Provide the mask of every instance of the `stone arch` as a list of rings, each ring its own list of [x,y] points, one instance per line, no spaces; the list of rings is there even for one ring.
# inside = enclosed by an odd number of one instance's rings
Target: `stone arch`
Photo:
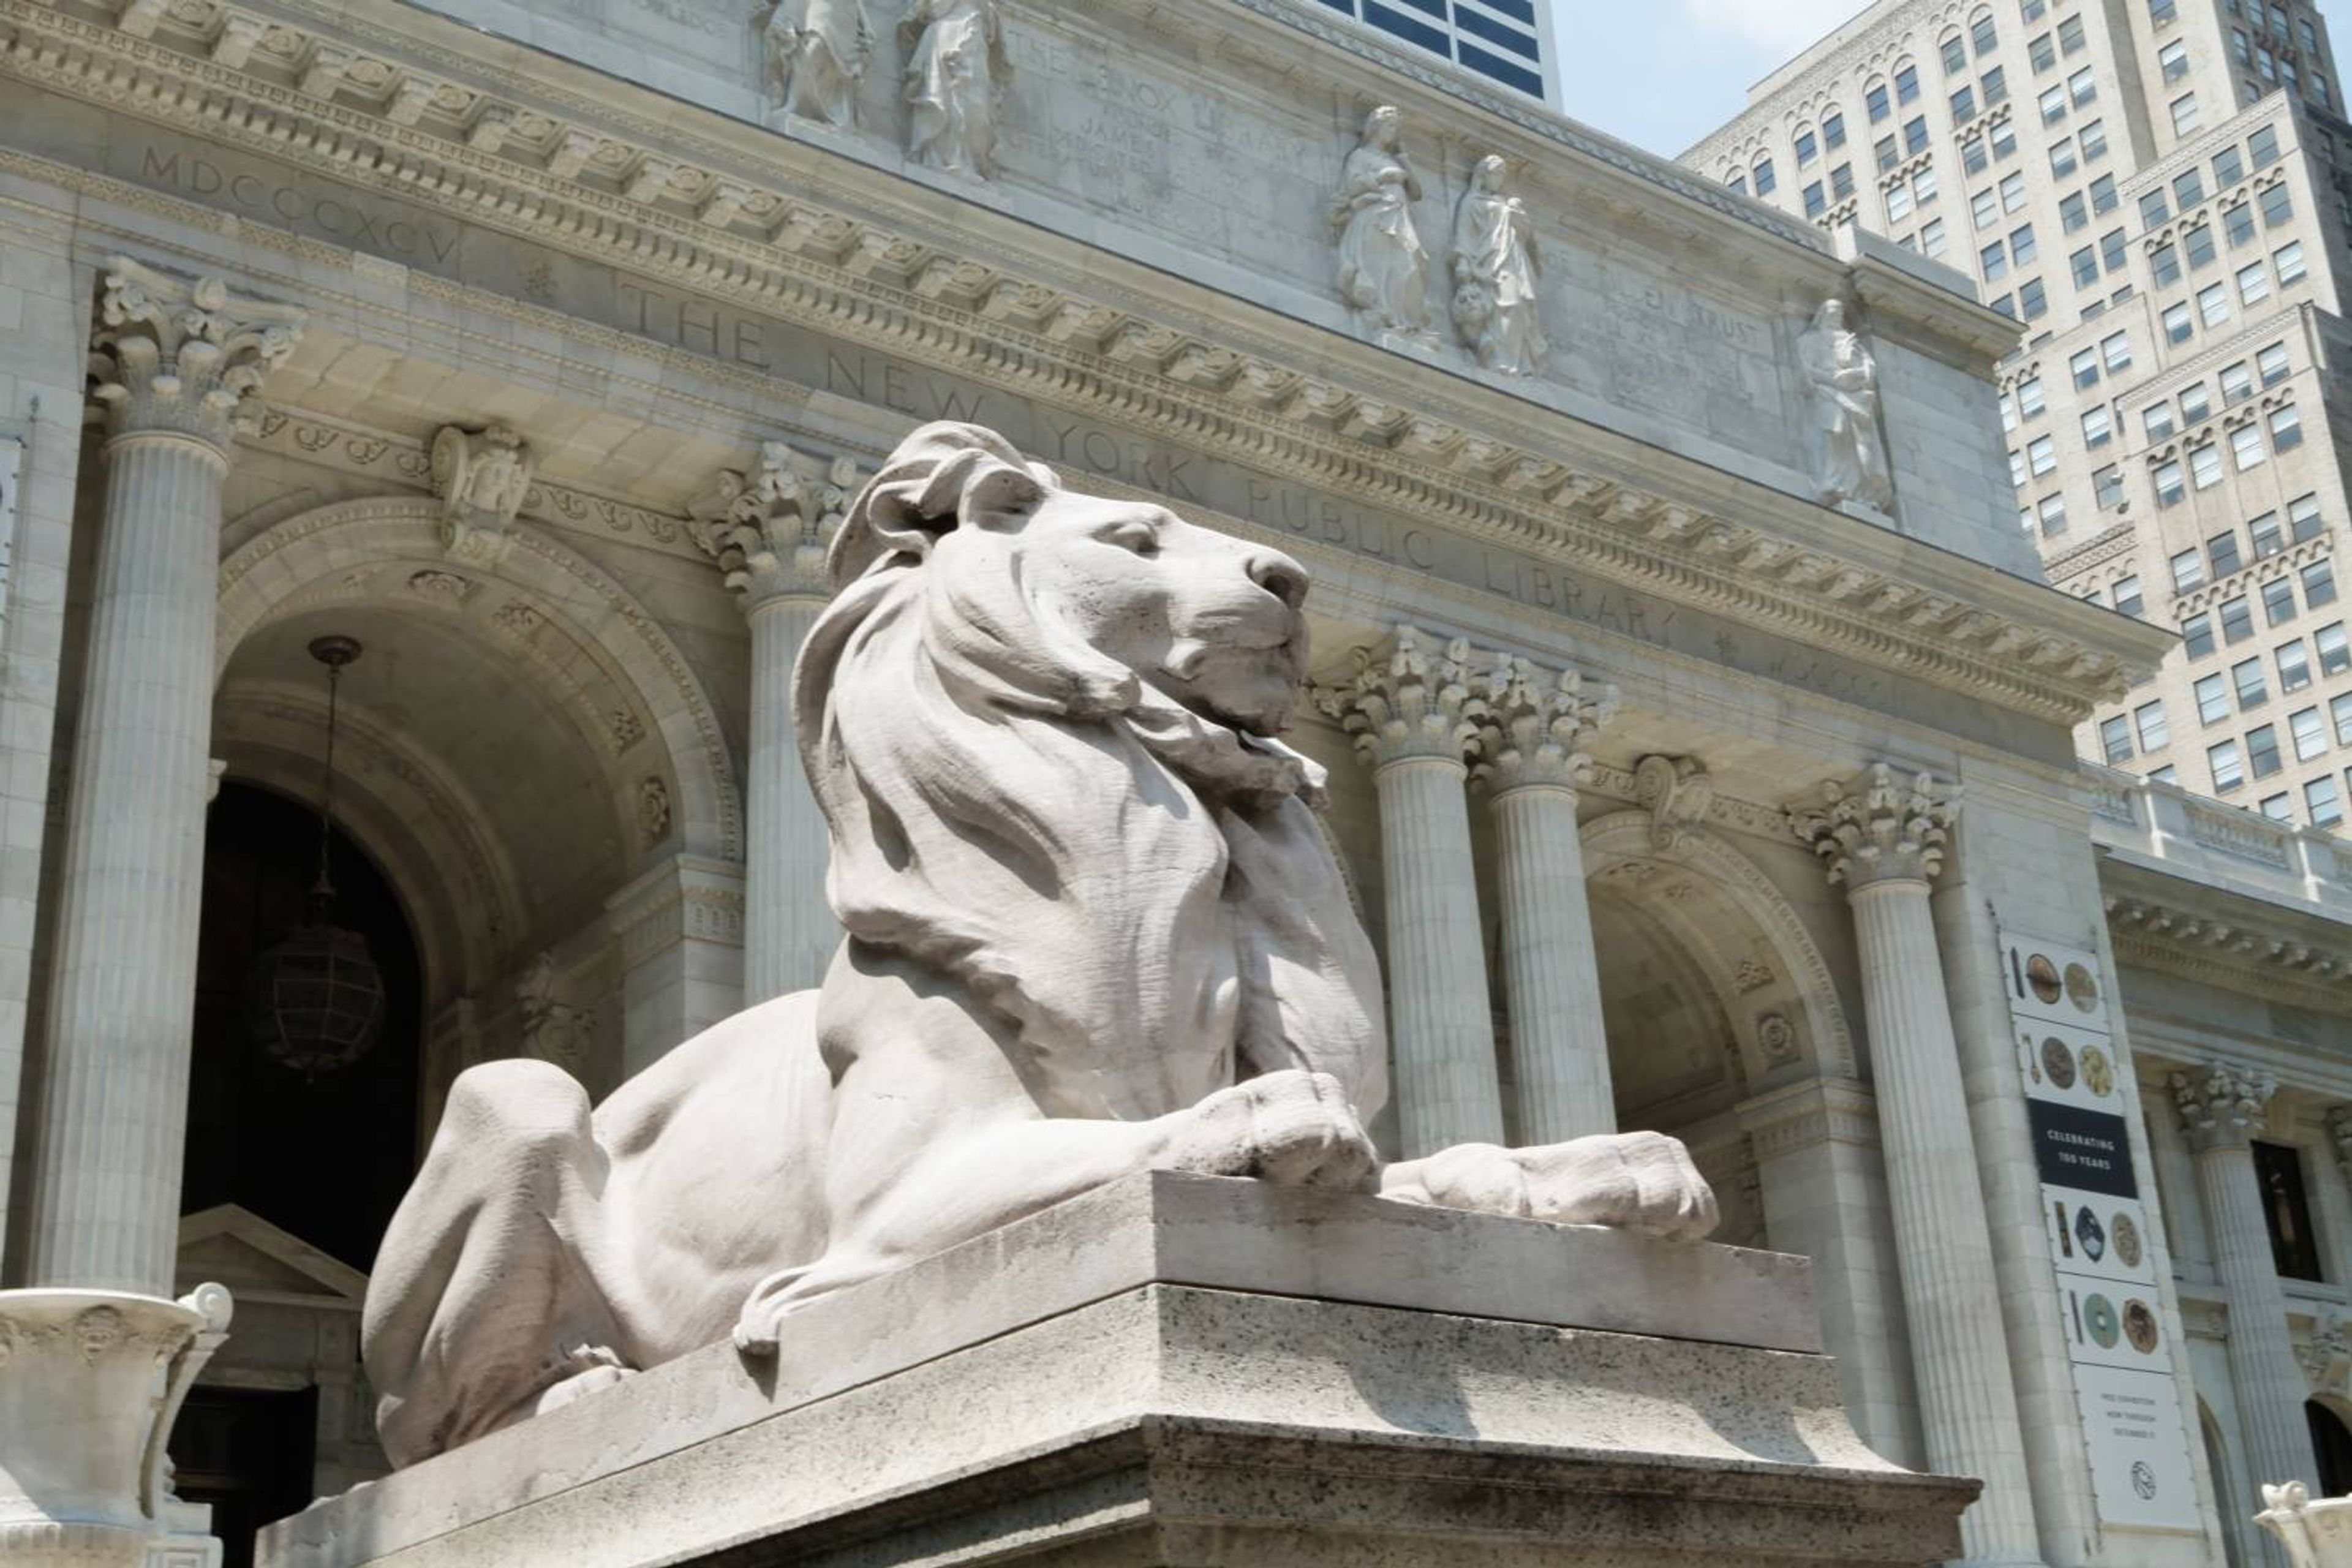
[[[671,833],[684,852],[740,864],[743,855],[742,805],[733,760],[712,703],[684,654],[646,607],[618,582],[539,527],[520,521],[507,531],[508,548],[492,566],[470,562],[462,570],[518,593],[526,610],[562,623],[574,643],[610,657],[617,681],[644,710],[677,790]],[[428,496],[398,495],[339,502],[298,514],[266,529],[230,554],[220,566],[215,679],[222,678],[236,649],[256,629],[282,615],[332,603],[385,601],[405,592],[429,597],[445,558],[439,532],[439,504]],[[607,716],[614,724],[642,722],[633,711]],[[394,564],[417,568],[385,578],[383,569]],[[459,585],[467,580],[454,569],[438,574]]]
[[[1807,1065],[1822,1077],[1858,1077],[1853,1038],[1830,969],[1795,908],[1748,857],[1706,830],[1684,832],[1670,847],[1660,847],[1650,812],[1629,809],[1585,824],[1581,833],[1588,880],[1597,889],[1632,903],[1675,936],[1721,1002],[1736,1036],[1751,1091],[1772,1079],[1801,1076],[1790,1070]]]

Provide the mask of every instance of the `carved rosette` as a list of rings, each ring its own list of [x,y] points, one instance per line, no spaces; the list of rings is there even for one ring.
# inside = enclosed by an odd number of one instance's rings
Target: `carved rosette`
[[[1877,763],[1854,785],[1823,783],[1818,808],[1797,807],[1790,814],[1796,836],[1823,860],[1830,881],[1853,890],[1893,880],[1931,881],[1940,871],[1951,826],[1958,809],[1957,786],[1941,784],[1927,773],[1905,778],[1886,763]]]
[[[1346,727],[1364,764],[1376,769],[1411,760],[1442,760],[1460,765],[1486,715],[1486,702],[1477,690],[1481,679],[1466,639],[1456,638],[1442,643],[1414,626],[1400,626],[1381,649],[1356,649],[1357,676],[1347,686],[1317,691],[1317,707]]]
[[[1634,768],[1635,802],[1652,816],[1651,838],[1654,848],[1661,854],[1675,854],[1694,835],[1701,831],[1715,798],[1715,785],[1710,774],[1696,759],[1654,754],[1642,759]]]
[[[2173,1073],[2170,1082],[2184,1131],[2193,1149],[2201,1152],[2217,1149],[2243,1148],[2267,1130],[2267,1111],[2278,1085],[2265,1075],[2231,1062],[2214,1061],[2201,1068]]]
[[[178,434],[204,442],[226,457],[237,432],[257,419],[257,392],[267,374],[290,356],[307,316],[300,308],[239,296],[220,278],[187,279],[159,271],[124,256],[108,262],[90,363],[93,395],[107,408],[110,435]]]
[[[1474,775],[1482,786],[1496,796],[1521,787],[1544,786],[1572,790],[1589,777],[1593,763],[1580,747],[1591,732],[1614,719],[1620,698],[1614,686],[1586,682],[1580,671],[1549,671],[1523,658],[1497,654],[1474,681],[1481,716],[1468,746],[1475,757]]]
[[[689,528],[698,546],[718,563],[728,587],[740,595],[747,614],[777,600],[829,598],[826,555],[862,481],[855,458],[840,456],[825,466],[824,479],[811,479],[803,470],[803,459],[783,442],[769,442],[762,445],[761,468],[755,475],[730,469],[719,475],[709,493],[690,508]],[[811,468],[822,460],[804,459]]]

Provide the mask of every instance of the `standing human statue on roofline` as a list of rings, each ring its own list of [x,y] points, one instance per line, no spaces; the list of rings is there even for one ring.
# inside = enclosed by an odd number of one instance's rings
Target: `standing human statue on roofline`
[[[1402,114],[1395,107],[1382,106],[1372,110],[1364,120],[1359,143],[1345,159],[1340,184],[1328,216],[1335,235],[1338,291],[1360,330],[1386,346],[1434,348],[1428,298],[1432,260],[1416,226],[1412,206],[1423,196],[1422,182],[1402,145]]]
[[[856,123],[857,91],[871,58],[874,38],[866,0],[778,0],[764,27],[763,48],[767,78],[780,112],[827,125],[848,127]]]
[[[898,30],[907,50],[906,97],[909,110],[908,154],[920,165],[949,173],[992,179],[995,173],[999,107],[1010,70],[1003,42],[1002,21],[995,0],[916,0]]]
[[[1863,335],[1847,326],[1845,303],[1833,296],[1822,304],[1798,344],[1798,359],[1813,393],[1810,430],[1812,475],[1819,499],[1830,506],[1853,500],[1883,511],[1892,511],[1894,497],[1881,421],[1877,363]]]

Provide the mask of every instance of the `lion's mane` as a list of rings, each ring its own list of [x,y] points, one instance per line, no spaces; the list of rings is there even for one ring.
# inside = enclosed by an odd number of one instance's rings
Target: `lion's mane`
[[[903,957],[950,980],[1016,1032],[1024,1078],[1051,1114],[1135,1118],[1189,1104],[1241,1075],[1300,1066],[1339,1073],[1367,1115],[1385,1099],[1385,1043],[1377,965],[1312,811],[1322,773],[1298,754],[1194,714],[1084,640],[1056,610],[1046,574],[1024,571],[1021,523],[1060,483],[989,431],[936,424],[913,434],[856,500],[832,550],[835,599],[809,636],[794,679],[798,746],[832,830],[828,896],[854,942]],[[956,529],[987,532],[958,552],[959,570],[933,566],[933,547]],[[1222,1042],[1208,1079],[1191,1080],[1203,1052],[1156,1048],[1181,1039]]]

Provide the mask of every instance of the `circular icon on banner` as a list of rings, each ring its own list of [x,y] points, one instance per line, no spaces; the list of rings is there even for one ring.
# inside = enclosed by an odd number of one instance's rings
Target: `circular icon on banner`
[[[2105,1050],[2095,1045],[2085,1045],[2080,1051],[2079,1062],[2083,1084],[2095,1097],[2105,1098],[2113,1092],[2115,1088],[2115,1076],[2113,1065]]]
[[[2113,1215],[2109,1226],[2110,1245],[2120,1265],[2136,1271],[2141,1265],[2143,1255],[2142,1246],[2136,1223],[2129,1215],[2119,1211]]]
[[[2144,1500],[2153,1500],[2158,1489],[2157,1475],[2152,1466],[2144,1460],[2134,1461],[2130,1473],[2133,1489]]]
[[[2036,997],[2045,1005],[2054,1005],[2061,999],[2063,990],[2057,966],[2045,955],[2036,953],[2028,961],[2025,973],[2028,984]]]
[[[2044,1038],[2042,1047],[2042,1059],[2044,1074],[2051,1086],[2062,1090],[2072,1089],[2076,1081],[2077,1071],[2074,1055],[2064,1042],[2054,1037]]]
[[[2113,1349],[2119,1340],[2119,1326],[2117,1313],[2112,1302],[2103,1295],[2094,1293],[2084,1299],[2083,1314],[2085,1330],[2094,1342],[2103,1349]]]
[[[2124,1333],[2133,1349],[2143,1354],[2152,1354],[2156,1351],[2159,1338],[2158,1321],[2151,1308],[2144,1301],[2135,1299],[2128,1301],[2124,1309],[2123,1321]]]
[[[2063,986],[2067,997],[2079,1011],[2087,1014],[2095,1012],[2098,1005],[2100,993],[2097,982],[2086,966],[2076,962],[2066,964],[2063,975]]]
[[[2079,1210],[2074,1227],[2076,1238],[2084,1257],[2094,1264],[2100,1260],[2106,1250],[2107,1237],[2096,1216],[2087,1206]]]

